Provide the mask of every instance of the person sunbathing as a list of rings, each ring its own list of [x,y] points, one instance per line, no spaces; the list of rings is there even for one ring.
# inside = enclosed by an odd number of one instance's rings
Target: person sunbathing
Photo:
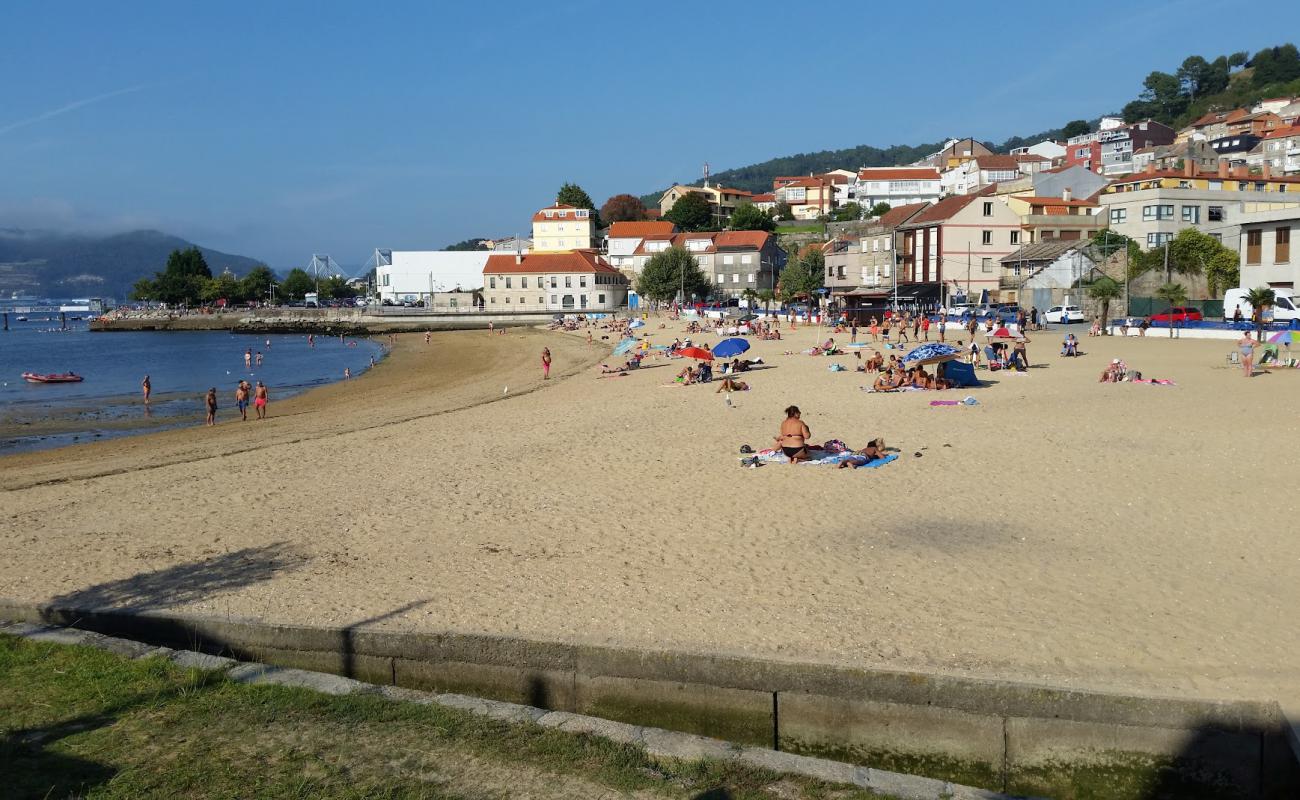
[[[878,371],[884,368],[885,360],[882,354],[878,351],[874,351],[871,357],[865,361],[865,366],[868,371]]]
[[[885,457],[885,442],[880,436],[870,441],[862,450],[851,451],[849,456],[838,464],[838,469],[863,466],[871,462]]]
[[[698,380],[698,371],[690,366],[686,366],[675,377],[676,381],[680,382],[684,385],[690,385]]]
[[[800,408],[792,405],[785,410],[786,416],[781,425],[775,442],[789,459],[792,465],[811,459],[806,446],[807,439],[811,438],[810,428],[802,422]]]
[[[736,380],[728,376],[723,378],[719,387],[714,393],[740,391],[749,391],[749,385],[743,381]]]
[[[899,383],[894,372],[888,371],[880,374],[873,384],[873,389],[877,391],[890,391],[898,388]]]

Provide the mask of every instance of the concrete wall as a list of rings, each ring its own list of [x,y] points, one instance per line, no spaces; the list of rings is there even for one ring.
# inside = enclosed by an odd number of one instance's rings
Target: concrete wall
[[[497,327],[525,326],[549,323],[557,313],[580,313],[580,309],[569,311],[547,310],[507,312],[481,311],[472,308],[436,309],[378,307],[368,310],[354,309],[290,310],[276,309],[218,314],[192,314],[170,318],[165,315],[146,315],[91,321],[90,329],[97,332],[158,330],[163,331],[226,330],[254,333],[313,333],[361,335],[369,333],[391,333],[407,331],[471,330],[486,329],[490,323]],[[607,315],[612,312],[587,309],[588,315]]]
[[[467,694],[685,731],[811,755],[822,755],[1017,793],[1082,797],[1089,786],[1106,786],[1105,797],[1151,797],[1151,786],[1191,787],[1207,794],[1259,798],[1294,797],[1300,790],[1300,768],[1287,740],[1285,718],[1273,702],[1214,702],[1101,694],[994,681],[715,655],[593,646],[481,635],[421,633],[282,625],[151,611],[136,612],[44,607],[0,599],[0,619],[69,625],[162,645],[228,653],[273,664],[331,672],[368,681]]]

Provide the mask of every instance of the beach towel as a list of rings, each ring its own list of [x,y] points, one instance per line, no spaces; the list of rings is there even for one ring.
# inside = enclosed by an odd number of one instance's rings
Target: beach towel
[[[894,461],[899,458],[898,454],[890,454],[878,459],[874,460],[862,465],[855,465],[855,469],[860,468],[878,468]]]
[[[1172,386],[1178,385],[1174,381],[1166,379],[1135,379],[1129,382],[1135,383],[1151,385]]]

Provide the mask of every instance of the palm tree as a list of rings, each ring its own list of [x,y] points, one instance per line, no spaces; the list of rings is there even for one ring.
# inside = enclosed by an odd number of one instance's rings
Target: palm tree
[[[1164,284],[1156,290],[1156,295],[1167,302],[1170,306],[1169,333],[1171,339],[1173,336],[1174,316],[1172,312],[1173,307],[1180,305],[1186,301],[1187,296],[1186,289],[1183,285],[1173,282],[1169,282]]]
[[[1108,319],[1110,302],[1120,297],[1123,291],[1121,286],[1114,280],[1107,276],[1102,276],[1092,283],[1088,290],[1091,299],[1101,303],[1101,318],[1103,335],[1108,335]]]
[[[1262,334],[1264,322],[1264,309],[1273,307],[1275,303],[1275,293],[1273,289],[1266,287],[1257,287],[1249,290],[1245,298],[1252,308],[1252,316],[1256,326],[1257,340],[1262,342]]]
[[[741,295],[747,302],[748,307],[752,309],[754,305],[754,301],[758,298],[758,292],[754,289],[748,287],[742,291]]]
[[[757,292],[758,299],[762,301],[764,305],[765,316],[770,310],[770,305],[776,298],[775,292],[770,289],[764,289]]]

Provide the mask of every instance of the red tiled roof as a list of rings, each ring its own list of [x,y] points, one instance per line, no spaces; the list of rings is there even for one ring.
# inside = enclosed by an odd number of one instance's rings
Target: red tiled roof
[[[979,169],[984,170],[1018,170],[1020,164],[1015,157],[1007,155],[983,155],[975,157],[975,161]]]
[[[1300,125],[1293,125],[1289,126],[1276,128],[1263,134],[1263,139],[1286,138],[1296,136],[1300,136]]]
[[[930,205],[929,203],[916,203],[893,208],[888,212],[881,216],[879,221],[884,227],[893,228],[898,226],[909,220],[913,215]]]
[[[859,170],[858,176],[859,180],[925,180],[936,181],[940,179],[938,170],[931,168],[864,168]]]
[[[1019,163],[1028,162],[1049,161],[1051,160],[1038,154],[1024,153],[1012,155],[1011,157]]]
[[[753,194],[753,202],[757,203],[762,202],[775,202],[775,193],[770,193]]]
[[[483,274],[534,273],[605,273],[622,274],[611,266],[594,250],[577,250],[552,253],[528,253],[518,257],[508,254],[489,256],[483,270]]]
[[[832,184],[847,184],[848,180],[848,176],[835,173],[826,173],[817,177],[821,178]]]
[[[826,180],[818,177],[801,177],[797,178],[787,177],[778,177],[774,179],[774,188],[797,187],[804,187],[808,188],[817,187],[824,187],[829,185]]]
[[[1020,200],[1034,205],[1090,207],[1098,204],[1085,200],[1077,199],[1065,200],[1059,197],[1041,196],[1019,196],[1011,195],[1015,199]]]
[[[675,226],[671,221],[619,221],[611,224],[608,234],[608,238],[641,238],[654,235],[667,234],[671,235]]]
[[[943,198],[936,203],[923,210],[905,224],[910,225],[933,222],[940,222],[948,219],[963,209],[979,196],[974,194],[968,195],[955,195]]]
[[[1226,121],[1229,112],[1223,111],[1212,111],[1193,121],[1189,127],[1196,128],[1204,127],[1219,122]]]
[[[557,204],[540,210],[534,214],[532,221],[536,222],[541,221],[550,221],[579,220],[576,213],[578,209],[570,205],[564,204]],[[545,216],[547,211],[559,212],[550,216]],[[588,220],[592,218],[589,216],[583,219]]]
[[[715,246],[719,249],[726,248],[744,248],[763,249],[772,238],[772,234],[764,231],[723,231],[716,234],[714,241]]]
[[[752,197],[753,193],[743,190],[718,186],[716,187],[712,187],[721,193],[748,197]]]

